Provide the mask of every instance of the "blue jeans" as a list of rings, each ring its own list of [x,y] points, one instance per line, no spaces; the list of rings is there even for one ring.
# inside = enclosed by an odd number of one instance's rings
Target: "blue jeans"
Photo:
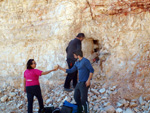
[[[40,108],[39,111],[40,111],[44,108],[42,94],[41,95],[41,90],[39,85],[34,85],[36,86],[27,86],[26,88],[28,103],[28,113],[33,113],[33,102],[34,96],[36,96],[38,100]]]
[[[74,94],[74,98],[78,106],[79,110],[79,112],[77,113],[82,113],[84,110],[84,113],[89,113],[88,97],[88,91],[89,87],[86,87],[86,86],[85,82],[79,82],[76,86]]]

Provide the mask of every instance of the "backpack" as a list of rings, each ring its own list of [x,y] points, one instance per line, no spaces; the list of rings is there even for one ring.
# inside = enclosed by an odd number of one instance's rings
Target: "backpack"
[[[62,106],[61,113],[72,113],[73,110],[72,107]]]
[[[77,113],[78,111],[78,106],[74,104],[72,104],[65,100],[62,107],[61,112],[62,113]]]
[[[52,113],[52,112],[54,109],[53,105],[52,107],[44,107],[44,110],[43,108],[41,112],[37,112],[39,113]]]
[[[59,108],[55,108],[52,112],[53,113],[60,113],[60,109]]]
[[[54,108],[53,106],[51,107],[44,107],[44,109],[39,113],[60,113],[60,109],[58,108]]]

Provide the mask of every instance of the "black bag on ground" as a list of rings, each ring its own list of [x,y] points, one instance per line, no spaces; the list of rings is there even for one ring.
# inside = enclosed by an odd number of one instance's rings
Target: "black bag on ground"
[[[72,107],[64,106],[62,106],[61,113],[72,113],[73,109]]]
[[[44,109],[39,113],[52,113],[54,109],[54,107],[44,107]]]
[[[60,109],[59,108],[55,108],[52,112],[53,113],[60,113]]]
[[[39,113],[60,113],[60,109],[58,108],[50,107],[46,107]]]

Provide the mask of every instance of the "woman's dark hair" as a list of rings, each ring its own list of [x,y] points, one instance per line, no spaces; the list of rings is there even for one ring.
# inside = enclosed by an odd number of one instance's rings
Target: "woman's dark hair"
[[[73,53],[78,56],[83,57],[83,52],[80,50],[78,50]]]
[[[84,33],[79,33],[76,37],[80,38],[84,38],[85,37]]]
[[[34,69],[30,66],[32,65],[32,61],[34,61],[34,59],[29,59],[27,63],[27,69]]]

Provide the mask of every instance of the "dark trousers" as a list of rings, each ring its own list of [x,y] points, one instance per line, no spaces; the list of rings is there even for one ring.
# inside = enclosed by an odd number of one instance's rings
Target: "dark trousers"
[[[85,82],[79,82],[76,86],[74,94],[74,98],[78,106],[79,110],[79,112],[77,113],[82,113],[82,111],[85,113],[89,113],[88,97],[88,91],[89,87],[86,87],[86,86]]]
[[[39,85],[34,85],[36,86],[27,86],[26,88],[28,103],[28,113],[33,113],[33,102],[34,96],[36,96],[38,100],[40,108],[39,111],[42,111],[40,110],[44,108],[42,94],[41,95],[41,90]]]
[[[72,79],[73,81],[73,86],[75,89],[77,82],[77,71],[73,73],[69,73],[66,78],[64,85],[64,88],[70,88],[70,83]],[[75,62],[74,60],[68,59],[67,60],[67,61],[69,69],[70,69],[74,66]]]

